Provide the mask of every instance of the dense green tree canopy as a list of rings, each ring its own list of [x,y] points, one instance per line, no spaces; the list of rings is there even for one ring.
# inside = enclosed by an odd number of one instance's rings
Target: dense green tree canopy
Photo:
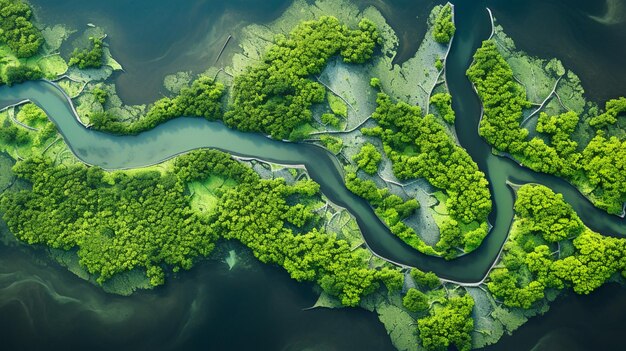
[[[417,320],[418,328],[422,344],[427,350],[440,351],[448,350],[450,346],[456,346],[457,350],[466,351],[471,350],[471,332],[473,331],[474,321],[471,315],[474,305],[474,301],[470,295],[467,294],[461,297],[454,297],[446,300],[442,306],[436,306],[431,310],[430,316]]]
[[[458,252],[457,247],[463,248],[467,251],[471,251],[478,247],[487,233],[486,219],[491,210],[491,198],[486,178],[466,151],[457,145],[445,128],[432,114],[423,116],[420,107],[401,102],[394,103],[386,93],[379,93],[377,99],[377,107],[372,116],[378,123],[378,127],[361,129],[364,134],[381,138],[386,152],[392,162],[394,174],[401,180],[424,178],[436,187],[444,190],[448,196],[446,204],[450,217],[441,227],[442,240],[438,243],[436,249],[446,257],[454,257]],[[471,229],[462,231],[461,226],[467,228],[471,225]]]
[[[502,261],[504,267],[495,269],[490,273],[488,287],[491,292],[502,300],[506,306],[513,307],[529,308],[544,297],[546,288],[560,289],[571,286],[576,293],[589,293],[600,286],[616,273],[623,273],[626,268],[626,240],[603,236],[593,232],[584,226],[572,208],[564,202],[563,197],[540,185],[524,185],[518,191],[515,206],[516,215],[510,239],[505,246]],[[571,240],[573,252],[566,253],[561,250],[562,244]]]
[[[86,49],[80,50],[77,48],[74,50],[70,58],[69,65],[72,66],[77,65],[80,69],[95,68],[99,68],[103,66],[104,61],[103,38],[98,38],[90,37],[89,39],[91,47]]]
[[[120,120],[120,118],[108,112],[97,113],[93,113],[89,116],[91,124],[97,129],[120,134],[136,134],[153,128],[166,121],[180,116],[201,117],[211,120],[215,120],[221,118],[222,114],[222,98],[224,91],[224,86],[220,83],[214,83],[212,79],[206,76],[202,76],[193,82],[191,86],[183,88],[178,95],[172,98],[163,98],[155,102],[149,109],[147,113],[136,121],[131,123]]]
[[[449,43],[454,34],[456,29],[452,16],[452,6],[448,3],[443,6],[438,14],[437,14],[433,28],[433,36],[437,42],[442,43]]]
[[[36,54],[43,42],[43,38],[40,31],[31,23],[32,12],[28,4],[20,0],[0,0],[0,42],[5,42],[18,58],[27,58]]]
[[[529,140],[529,131],[520,126],[524,110],[531,106],[524,89],[514,80],[512,69],[499,52],[494,41],[488,40],[475,52],[473,64],[466,73],[475,86],[484,107],[484,114],[479,127],[479,134],[498,150],[509,153],[531,169],[563,177],[581,188],[595,189],[590,196],[595,205],[613,214],[621,214],[626,197],[626,175],[624,161],[626,153],[626,143],[615,136],[607,137],[602,128],[614,124],[617,120],[617,116],[626,110],[626,97],[607,101],[605,113],[589,118],[589,125],[599,130],[582,151],[577,142],[571,137],[579,122],[579,116],[572,111],[553,116],[543,113],[539,115],[536,131],[544,134],[546,138],[536,136]]]
[[[275,44],[270,47],[264,57],[262,62],[249,68],[246,72],[236,78],[232,92],[233,100],[229,110],[224,117],[224,121],[227,125],[243,131],[260,131],[279,139],[293,138],[292,133],[296,128],[312,120],[311,105],[325,101],[326,94],[324,86],[312,80],[312,76],[320,73],[330,58],[339,54],[345,62],[362,63],[371,57],[380,38],[375,26],[371,21],[364,19],[359,24],[359,28],[352,30],[343,25],[335,17],[322,17],[318,20],[303,22],[291,32],[289,36],[278,36]]]

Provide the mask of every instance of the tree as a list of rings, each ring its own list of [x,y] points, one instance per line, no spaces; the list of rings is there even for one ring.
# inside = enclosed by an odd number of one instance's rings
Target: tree
[[[358,167],[362,169],[367,173],[371,175],[376,174],[379,165],[382,159],[382,155],[376,148],[372,143],[366,143],[361,147],[360,152],[353,156],[353,160],[357,163]]]
[[[407,293],[403,298],[403,304],[409,311],[414,312],[424,311],[429,308],[428,300],[427,296],[422,292],[414,288],[410,288]]]
[[[440,306],[436,306],[431,310],[430,316],[417,320],[418,328],[422,345],[428,350],[446,350],[453,345],[458,349],[462,351],[467,351],[471,350],[471,332],[473,331],[474,321],[471,315],[474,306],[474,302],[471,296],[467,294],[461,297],[455,297],[448,299]]]

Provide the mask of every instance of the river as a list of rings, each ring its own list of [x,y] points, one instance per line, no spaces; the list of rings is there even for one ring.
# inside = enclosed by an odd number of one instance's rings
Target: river
[[[489,146],[477,135],[477,126],[480,115],[480,104],[464,73],[470,63],[473,52],[489,34],[491,27],[484,5],[473,1],[456,1],[457,32],[447,64],[447,77],[457,117],[456,127],[461,143],[489,178],[495,208],[490,218],[494,226],[488,237],[477,251],[451,262],[417,253],[388,232],[366,203],[349,192],[343,184],[341,169],[335,157],[318,147],[304,144],[289,144],[270,140],[260,135],[236,132],[220,124],[199,119],[181,118],[166,123],[148,132],[135,136],[114,136],[86,129],[78,123],[66,98],[55,86],[45,82],[31,82],[10,88],[0,88],[0,107],[27,98],[41,106],[51,117],[76,155],[83,161],[109,169],[132,168],[159,162],[182,152],[201,147],[215,147],[235,154],[262,158],[282,163],[306,165],[313,179],[319,183],[323,192],[334,202],[347,208],[355,215],[370,248],[379,255],[396,262],[433,271],[444,278],[472,283],[481,280],[495,259],[506,236],[512,217],[513,194],[506,184],[506,179],[517,183],[534,182],[546,185],[563,195],[590,228],[607,235],[626,233],[626,226],[623,220],[596,209],[570,185],[559,179],[529,171],[518,166],[512,161],[491,155]],[[132,309],[129,302],[153,294],[181,294],[169,286],[156,292],[144,292],[123,301],[122,305]],[[391,1],[385,12],[399,11]],[[184,276],[168,285],[183,284]],[[407,21],[405,15],[395,23]],[[402,39],[409,42],[411,35]],[[194,268],[203,272],[207,269]],[[373,331],[376,326],[368,325]],[[212,279],[207,272],[206,279]],[[380,335],[380,329],[373,334]],[[355,315],[349,320],[357,320]]]

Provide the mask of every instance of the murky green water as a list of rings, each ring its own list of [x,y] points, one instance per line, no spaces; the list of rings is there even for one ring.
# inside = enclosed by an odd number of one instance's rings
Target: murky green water
[[[125,298],[110,297],[58,268],[42,268],[17,250],[5,248],[1,257],[7,261],[0,282],[0,316],[16,316],[11,318],[0,317],[0,322],[12,331],[9,335],[33,336],[36,330],[50,330],[50,335],[40,335],[40,340],[62,340],[69,333],[67,320],[74,318],[82,322],[76,327],[85,337],[76,343],[102,340],[104,349],[115,344],[142,345],[146,334],[158,334],[152,346],[200,348],[210,344],[220,349],[303,349],[315,346],[321,349],[388,349],[390,345],[375,317],[362,311],[300,312],[315,300],[310,287],[298,285],[277,269],[253,267],[254,272],[268,272],[271,278],[236,270],[228,272],[226,264],[205,264],[170,281],[167,287]],[[239,133],[225,128],[220,124],[185,118],[174,120],[136,137],[116,137],[84,129],[73,118],[69,104],[56,88],[46,83],[30,83],[10,89],[0,87],[0,106],[25,97],[31,98],[52,116],[76,154],[85,161],[108,168],[136,167],[160,161],[181,152],[199,147],[217,147],[231,152],[288,163],[304,163],[327,195],[334,201],[349,208],[358,219],[368,243],[376,253],[396,261],[435,271],[444,277],[466,281],[479,281],[495,257],[506,235],[512,216],[512,194],[504,183],[508,179],[518,182],[540,182],[563,194],[591,228],[606,234],[626,233],[624,221],[595,209],[564,181],[518,168],[513,162],[492,156],[487,145],[478,137],[476,130],[480,109],[477,99],[464,75],[474,50],[489,33],[489,22],[482,2],[458,0],[455,4],[458,31],[448,63],[448,79],[458,117],[457,130],[461,141],[491,181],[495,207],[491,218],[494,229],[481,248],[466,257],[450,262],[418,254],[387,232],[366,204],[345,190],[336,161],[332,156],[317,147],[273,142],[259,135]],[[117,78],[118,90],[129,103],[155,99],[164,75],[181,69],[202,70],[211,55],[215,56],[229,29],[248,21],[269,21],[288,3],[279,0],[265,5],[243,0],[221,5],[214,1],[196,1],[184,6],[170,2],[122,2],[90,3],[74,1],[36,1],[44,21],[77,24],[92,22],[103,26],[111,35],[111,49],[128,70]],[[410,56],[423,35],[426,14],[432,6],[431,2],[397,1],[373,1],[401,34],[400,59]],[[518,2],[492,1],[497,16],[522,48],[534,48],[534,42],[523,36],[515,37],[516,32],[537,32],[537,26],[527,27],[530,15],[537,16],[536,10]],[[583,4],[567,5],[556,1],[536,6],[562,8],[549,14],[557,17],[564,28],[580,30],[582,22],[592,33],[601,33],[596,21],[581,20],[583,11],[595,14],[603,10]],[[559,56],[568,65],[566,49],[575,36],[563,34],[559,46],[539,45],[537,50],[545,50],[546,56]],[[601,78],[595,77],[590,84],[601,86],[592,97],[614,96],[624,92],[616,90],[623,82],[600,84]],[[611,43],[606,43],[603,51],[579,55],[572,62],[592,61],[597,53],[608,55]],[[197,301],[220,297],[225,298],[218,305],[202,304]],[[537,341],[547,329],[538,328],[528,333]],[[312,329],[310,333],[294,330],[302,322]],[[85,312],[85,307],[95,303],[105,307]],[[136,332],[127,331],[127,325],[145,325]],[[593,71],[577,70],[589,90],[585,75]],[[349,343],[351,332],[360,335],[358,342]],[[207,288],[190,299],[191,290]],[[112,321],[125,313],[134,317]],[[242,292],[251,289],[268,293],[258,294]],[[34,275],[47,283],[33,283]],[[71,303],[55,294],[72,297]],[[37,290],[36,296],[24,293]],[[250,335],[249,339],[240,338],[242,334]],[[589,47],[597,47],[596,39]],[[169,344],[159,340],[167,337]]]

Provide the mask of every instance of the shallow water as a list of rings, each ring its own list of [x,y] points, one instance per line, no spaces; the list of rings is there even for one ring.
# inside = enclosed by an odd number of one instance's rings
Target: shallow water
[[[6,260],[6,271],[0,273],[0,307],[0,324],[7,341],[29,340],[34,345],[60,346],[75,330],[86,337],[73,340],[78,346],[100,341],[103,348],[123,345],[164,348],[186,347],[196,349],[211,345],[219,349],[303,349],[317,347],[323,349],[387,349],[391,347],[382,327],[371,313],[356,310],[301,312],[315,300],[309,286],[292,282],[278,269],[255,266],[251,275],[235,268],[229,272],[226,264],[206,263],[169,281],[165,288],[121,298],[105,294],[54,265],[43,267],[17,249],[5,248],[0,253]],[[478,280],[493,260],[506,234],[512,213],[512,194],[503,181],[540,182],[563,194],[589,226],[606,234],[625,233],[623,221],[595,209],[570,186],[560,180],[520,169],[513,162],[492,156],[487,145],[477,136],[478,102],[464,74],[472,53],[490,31],[483,2],[456,1],[458,31],[448,64],[448,77],[458,117],[457,126],[461,142],[489,177],[496,210],[491,216],[495,229],[480,249],[464,258],[449,262],[417,254],[386,232],[367,206],[344,189],[334,158],[314,147],[273,142],[256,135],[239,133],[200,120],[178,119],[137,137],[114,137],[87,131],[67,116],[68,106],[46,85],[27,84],[9,91],[0,89],[0,105],[12,99],[9,95],[19,91],[29,97],[40,94],[39,103],[54,113],[62,131],[79,156],[89,162],[111,168],[134,167],[158,161],[179,151],[201,146],[212,146],[283,162],[307,163],[313,178],[322,184],[322,190],[338,203],[351,208],[373,249],[381,255],[439,273],[451,279]],[[102,25],[111,36],[111,49],[127,70],[116,79],[121,96],[129,103],[150,101],[157,97],[163,76],[168,73],[188,69],[199,71],[211,64],[210,53],[220,49],[229,28],[247,21],[270,21],[288,2],[279,1],[264,8],[252,6],[253,2],[241,1],[220,5],[213,1],[197,1],[184,7],[168,2],[134,2],[130,9],[120,1],[98,3],[52,0],[36,0],[42,20],[51,23],[69,23],[78,27],[90,22]],[[594,98],[623,94],[624,77],[605,81],[595,73],[598,67],[588,64],[601,55],[609,67],[619,60],[610,55],[611,44],[598,45],[597,33],[618,31],[619,23],[600,30],[581,13],[598,14],[602,9],[581,3],[567,5],[563,2],[521,2],[489,1],[500,21],[522,49],[549,57],[557,56],[578,73]],[[543,346],[558,339],[560,345],[567,345],[560,334],[553,332],[562,321],[571,319],[567,306],[581,302],[580,313],[598,308],[625,308],[626,299],[606,298],[588,299],[576,296],[560,301],[546,319],[535,318],[519,332],[525,342],[516,334],[494,349],[531,349],[540,339]],[[400,34],[401,44],[398,60],[410,57],[425,30],[425,17],[418,15],[430,11],[431,2],[421,2],[406,10],[409,0],[374,1]],[[562,47],[537,42],[537,25],[529,27],[527,21],[547,22],[556,22],[563,32],[588,31],[586,36],[560,34]],[[579,52],[570,63],[566,57],[572,42],[590,52]],[[220,297],[224,298],[214,305],[198,302]],[[180,332],[191,319],[194,332]],[[539,17],[536,8],[556,8]],[[620,289],[606,288],[607,294],[619,295]],[[177,139],[176,135],[192,133],[193,138]],[[150,346],[145,344],[147,335],[154,336]],[[611,315],[606,319],[619,321],[619,316]],[[81,302],[73,302],[61,296],[76,298]],[[107,313],[94,315],[93,308]],[[269,274],[267,280],[255,276]]]

